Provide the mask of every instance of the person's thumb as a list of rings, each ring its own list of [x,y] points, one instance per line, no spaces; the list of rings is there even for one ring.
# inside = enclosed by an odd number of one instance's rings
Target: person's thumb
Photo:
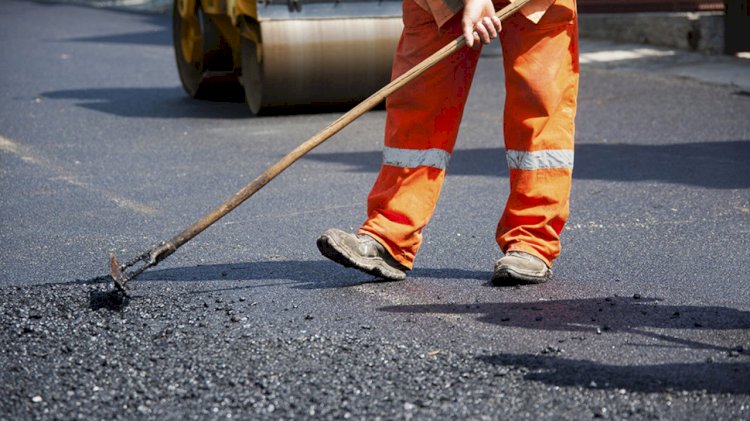
[[[468,16],[464,16],[462,20],[463,35],[466,41],[466,45],[472,48],[475,40],[474,33],[474,29],[472,20]]]

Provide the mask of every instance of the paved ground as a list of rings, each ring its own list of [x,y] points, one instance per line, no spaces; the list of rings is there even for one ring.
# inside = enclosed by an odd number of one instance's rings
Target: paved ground
[[[481,61],[444,192],[415,269],[404,283],[383,283],[325,261],[315,250],[314,239],[330,225],[350,229],[362,222],[366,195],[378,168],[383,112],[370,112],[134,284],[131,299],[119,301],[106,277],[108,254],[130,257],[181,230],[313,133],[337,118],[336,112],[250,118],[243,104],[193,101],[183,95],[174,69],[168,16],[8,0],[0,10],[0,140],[0,342],[4,344],[0,365],[0,419],[141,418],[176,419],[237,418],[601,418],[750,419],[750,280],[744,267],[750,250],[750,91],[743,85],[698,80],[695,73],[677,76],[675,69],[716,62],[715,58],[655,53],[645,47],[584,42],[572,213],[553,283],[524,288],[492,288],[486,283],[499,252],[491,237],[507,191],[507,173],[500,144],[502,77],[497,57],[489,53]]]

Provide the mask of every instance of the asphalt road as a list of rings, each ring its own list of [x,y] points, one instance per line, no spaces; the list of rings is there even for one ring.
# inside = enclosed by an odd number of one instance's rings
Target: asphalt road
[[[244,104],[195,101],[183,94],[173,63],[169,16],[34,2],[0,2],[0,341],[0,419],[194,419],[237,418],[494,419],[521,418],[750,419],[750,278],[746,270],[750,247],[750,91],[663,74],[657,58],[583,65],[582,70],[572,211],[554,281],[539,286],[492,288],[487,281],[499,251],[492,238],[508,187],[501,137],[502,73],[496,55],[482,58],[443,193],[414,270],[405,282],[385,283],[339,267],[318,255],[314,240],[328,227],[354,229],[364,218],[366,196],[379,166],[384,112],[370,112],[287,171],[243,205],[132,284],[132,298],[119,300],[107,278],[110,252],[127,259],[176,234],[339,115],[333,112],[251,118]]]

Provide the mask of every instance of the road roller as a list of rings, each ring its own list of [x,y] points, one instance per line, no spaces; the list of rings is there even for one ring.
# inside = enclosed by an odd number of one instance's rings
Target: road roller
[[[183,88],[193,98],[219,100],[235,97],[244,98],[253,114],[284,107],[332,106],[357,103],[389,82],[393,55],[402,29],[401,0],[175,0],[173,7],[173,38],[178,71]]]

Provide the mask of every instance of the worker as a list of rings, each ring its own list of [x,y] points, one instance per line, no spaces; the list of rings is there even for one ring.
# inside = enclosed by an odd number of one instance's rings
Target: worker
[[[561,254],[560,235],[569,214],[569,200],[573,163],[574,127],[578,86],[578,42],[576,0],[533,0],[502,23],[494,15],[495,9],[507,5],[507,1],[475,0],[403,0],[404,27],[394,58],[392,78],[399,76],[460,35],[465,35],[467,45],[389,97],[386,102],[385,144],[381,168],[367,201],[367,218],[355,234],[331,228],[318,239],[317,246],[324,256],[340,264],[389,280],[401,280],[412,267],[422,241],[422,232],[433,213],[445,175],[482,45],[499,36],[502,47],[506,94],[504,113],[504,137],[506,158],[509,169],[510,192],[496,230],[496,241],[504,254],[495,264],[491,282],[496,285],[540,283],[550,280],[552,261]]]

